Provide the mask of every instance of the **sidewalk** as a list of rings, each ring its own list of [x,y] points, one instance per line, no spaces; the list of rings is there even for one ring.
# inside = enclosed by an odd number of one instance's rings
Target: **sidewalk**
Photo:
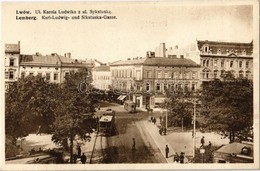
[[[153,139],[155,143],[158,147],[168,163],[174,163],[173,158],[174,155],[176,154],[174,148],[173,149],[172,144],[167,141],[166,136],[162,136],[159,134],[159,130],[157,126],[158,122],[157,122],[155,126],[152,122],[146,121],[141,121],[141,124],[143,124],[146,130],[150,135]],[[167,159],[165,156],[165,146],[168,145],[169,149],[169,156]],[[188,160],[185,156],[184,161],[185,164],[186,162],[187,164]],[[179,152],[178,154],[180,155]]]
[[[87,159],[86,163],[89,164],[90,164],[90,160],[92,153],[95,143],[96,139],[96,133],[91,133],[90,136],[91,136],[91,140],[89,141],[85,141],[81,146],[81,151],[82,155],[84,153],[86,155]],[[77,164],[81,164],[80,157],[79,159],[78,157]],[[77,151],[75,147],[74,148],[74,153],[78,154],[77,153]]]

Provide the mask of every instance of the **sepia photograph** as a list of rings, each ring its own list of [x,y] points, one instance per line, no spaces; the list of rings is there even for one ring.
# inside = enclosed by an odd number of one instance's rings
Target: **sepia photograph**
[[[0,170],[137,170],[147,169],[151,170],[196,169],[259,169],[259,4],[258,0],[246,1],[233,0],[227,1],[154,1],[72,2],[25,2],[1,2],[1,42],[2,48],[1,69],[1,94],[3,98],[1,105],[1,160]]]

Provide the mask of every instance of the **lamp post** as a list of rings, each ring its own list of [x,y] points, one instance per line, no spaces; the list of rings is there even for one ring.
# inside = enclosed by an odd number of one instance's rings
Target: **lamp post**
[[[196,143],[196,101],[193,102],[194,107],[194,111],[193,126],[193,157],[195,157]]]

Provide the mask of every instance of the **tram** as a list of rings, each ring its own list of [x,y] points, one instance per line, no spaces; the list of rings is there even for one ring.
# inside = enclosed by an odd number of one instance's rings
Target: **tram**
[[[103,114],[99,120],[99,133],[100,135],[109,136],[113,135],[113,134],[115,130],[115,112],[113,111],[109,112],[107,112]]]
[[[124,105],[125,111],[126,109],[129,113],[133,113],[136,112],[136,104],[134,102],[128,100],[126,101],[125,101]]]

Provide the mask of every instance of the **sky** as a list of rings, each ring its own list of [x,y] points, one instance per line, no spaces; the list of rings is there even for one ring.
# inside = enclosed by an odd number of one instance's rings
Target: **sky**
[[[224,2],[216,4],[198,3],[198,0],[195,4],[186,4],[174,2],[132,2],[124,3],[120,2],[108,3],[73,2],[47,3],[34,2],[12,3],[2,3],[2,29],[3,43],[14,43],[21,42],[21,53],[26,54],[32,54],[39,52],[45,54],[57,53],[63,55],[64,53],[71,52],[72,58],[83,59],[96,59],[102,62],[112,62],[140,56],[145,56],[147,51],[154,51],[159,44],[165,42],[167,47],[178,45],[180,48],[200,40],[228,41],[235,42],[251,42],[253,39],[253,5],[245,5],[224,4]],[[26,21],[16,20],[16,10],[30,10],[33,14],[35,10],[66,10],[109,10],[118,18],[114,20],[46,20]]]

